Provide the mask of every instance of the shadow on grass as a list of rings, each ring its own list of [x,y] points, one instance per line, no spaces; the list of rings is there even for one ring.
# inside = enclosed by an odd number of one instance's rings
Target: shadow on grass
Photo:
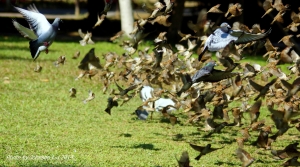
[[[237,165],[231,162],[224,162],[217,160],[218,161],[214,163],[215,165],[222,166],[235,166]]]
[[[19,164],[19,165],[23,167],[80,167],[75,165],[61,164],[54,164],[48,163],[50,164],[39,163],[35,163],[37,164],[27,164],[29,165],[25,164],[27,165]]]
[[[128,137],[132,137],[132,135],[128,133],[122,133],[118,136]]]
[[[126,148],[137,149],[141,149],[150,150],[157,151],[161,149],[155,148],[154,149],[154,145],[150,143],[151,144],[144,143],[142,144],[137,144],[133,146],[129,147],[122,146],[118,145],[120,146],[110,146],[113,148]]]
[[[148,144],[142,143],[144,144],[138,144],[130,148],[135,148],[136,149],[140,148],[150,150],[157,151],[161,149],[156,148],[155,149],[153,144]]]

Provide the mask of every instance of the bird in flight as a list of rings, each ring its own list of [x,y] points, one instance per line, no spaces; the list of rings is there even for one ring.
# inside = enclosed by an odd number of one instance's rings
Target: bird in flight
[[[26,38],[30,39],[30,49],[31,55],[34,60],[37,59],[41,51],[45,51],[47,55],[49,46],[52,44],[56,36],[61,20],[60,18],[56,18],[51,25],[50,23],[49,23],[44,15],[40,13],[34,4],[29,6],[27,10],[17,7],[14,6],[15,9],[22,14],[25,18],[29,25],[30,29],[25,27],[20,24],[15,20],[13,20],[13,24],[15,27],[20,33],[22,35]]]

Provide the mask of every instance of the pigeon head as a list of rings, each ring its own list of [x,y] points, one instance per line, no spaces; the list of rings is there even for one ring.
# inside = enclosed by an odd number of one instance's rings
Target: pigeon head
[[[61,22],[62,24],[62,20],[59,18],[57,18],[53,21],[52,26],[57,30],[59,30],[59,26]]]
[[[231,30],[231,26],[227,23],[225,22],[220,25],[220,29],[224,32],[228,32],[229,30],[230,28]]]

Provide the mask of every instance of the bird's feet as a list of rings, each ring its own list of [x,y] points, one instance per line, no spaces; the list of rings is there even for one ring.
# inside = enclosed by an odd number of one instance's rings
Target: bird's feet
[[[45,53],[48,54],[48,49],[47,50],[46,48]]]

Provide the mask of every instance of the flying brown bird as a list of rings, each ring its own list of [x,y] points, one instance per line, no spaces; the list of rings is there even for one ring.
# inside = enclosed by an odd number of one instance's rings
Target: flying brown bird
[[[282,164],[281,166],[300,166],[300,162],[298,161],[298,157],[300,156],[297,156],[293,157],[287,161]]]
[[[89,96],[82,102],[86,104],[88,102],[94,99],[95,98],[95,94],[90,90],[89,91]]]
[[[71,87],[69,91],[70,95],[69,96],[73,98],[77,97],[76,96],[76,92],[77,92],[75,88],[73,86],[72,89]]]
[[[65,56],[59,56],[59,58],[53,63],[57,68],[59,65],[60,64],[64,65],[66,58]]]
[[[220,149],[222,148],[211,148],[211,144],[207,144],[206,146],[200,146],[192,144],[189,145],[195,150],[200,152],[200,153],[196,158],[195,156],[195,160],[200,160],[201,157],[207,154]]]
[[[287,146],[282,150],[271,150],[272,155],[274,155],[276,159],[281,159],[292,158],[296,156],[300,156],[300,152],[297,149],[297,147],[299,143],[297,142],[290,144]]]
[[[189,156],[187,151],[183,151],[185,152],[182,152],[182,154],[179,160],[175,157],[178,163],[179,167],[192,167],[190,165],[190,161]]]
[[[268,83],[266,85],[262,86],[251,80],[249,80],[250,85],[256,90],[259,91],[259,95],[253,100],[257,101],[260,97],[264,97],[267,93],[269,90],[270,86],[272,86],[277,80],[276,78],[274,79]]]
[[[278,43],[280,43],[282,41],[286,46],[291,47],[295,45],[292,41],[291,38],[294,36],[292,35],[287,35],[285,36],[281,39],[280,40]]]
[[[236,4],[230,3],[228,9],[229,10],[225,13],[225,17],[227,17],[230,12],[231,16],[226,19],[232,19],[230,18],[236,17],[241,15],[243,10],[241,4],[239,3],[234,3]]]
[[[250,110],[246,110],[249,112],[251,121],[251,124],[255,122],[257,122],[257,120],[260,114],[260,108],[262,104],[262,100],[260,100],[262,99],[258,100],[248,109]]]
[[[80,55],[80,51],[76,51],[72,57],[72,59],[77,59]]]
[[[93,27],[93,29],[97,27],[98,26],[100,26],[106,17],[106,16],[107,15],[103,14],[100,16],[97,15],[97,21]]]
[[[286,94],[285,101],[288,102],[289,102],[292,96],[294,95],[299,91],[300,87],[300,77],[299,77],[295,79],[292,84],[291,84],[284,80],[281,80],[281,82],[285,88],[286,87],[288,89],[287,96]]]
[[[92,33],[91,32],[87,32],[86,34],[83,33],[81,29],[78,30],[79,36],[83,39],[78,42],[83,46],[87,45],[88,44],[94,44],[94,43],[91,38],[92,37]]]
[[[111,110],[113,107],[117,107],[118,106],[118,102],[114,99],[115,98],[109,97],[107,101],[108,103],[106,108],[105,111],[107,113],[110,115],[111,115]]]
[[[251,157],[251,156],[248,152],[241,148],[239,148],[236,150],[236,154],[237,156],[240,160],[241,162],[242,160],[242,167],[247,167],[251,165],[255,160],[255,159]]]
[[[206,13],[225,13],[219,9],[219,8],[221,4],[218,4],[209,9],[210,10]]]
[[[38,63],[34,69],[35,70],[33,71],[38,73],[42,71],[42,65],[41,67]]]

